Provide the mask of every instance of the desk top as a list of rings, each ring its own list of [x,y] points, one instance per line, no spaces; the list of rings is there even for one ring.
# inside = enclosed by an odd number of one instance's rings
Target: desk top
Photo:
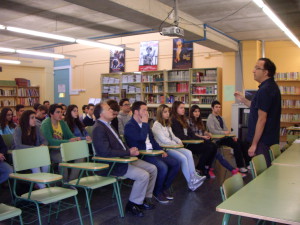
[[[284,166],[273,165],[252,181],[221,204],[217,206],[216,210],[220,212],[260,219],[277,222],[288,224],[300,224],[300,178],[299,174],[300,170],[297,168],[292,170],[290,167]]]
[[[139,150],[139,153],[142,155],[152,155],[153,156],[157,155],[161,155],[165,152],[162,150]]]
[[[214,139],[220,139],[224,137],[233,137],[237,136],[234,134],[222,135],[223,134],[217,135],[219,134],[214,134],[214,136],[213,134],[211,138]]]
[[[104,157],[95,156],[91,158],[94,160],[99,161],[112,162],[123,163],[127,163],[132,162],[139,160],[138,159],[137,157],[124,158],[118,157],[114,157],[110,158]]]
[[[160,147],[168,149],[175,149],[182,148],[185,146],[181,145],[160,145]]]
[[[182,140],[182,143],[187,144],[197,144],[202,143],[205,141],[201,140]]]
[[[277,158],[272,162],[272,164],[277,165],[296,166],[299,166],[300,168],[300,143],[294,143],[284,152]],[[300,173],[300,170],[299,171]]]

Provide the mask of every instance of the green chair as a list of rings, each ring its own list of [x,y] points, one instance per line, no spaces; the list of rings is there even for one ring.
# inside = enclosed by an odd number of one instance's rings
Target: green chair
[[[18,216],[19,217],[19,221],[21,225],[23,225],[23,222],[21,214],[23,212],[20,209],[10,206],[4,204],[0,204],[0,222],[5,220],[13,218]]]
[[[271,161],[272,161],[278,157],[281,153],[279,144],[276,144],[271,146],[269,151],[271,159]]]
[[[10,174],[10,178],[13,179],[13,193],[15,197],[15,201],[16,205],[18,202],[25,201],[32,203],[36,206],[39,224],[42,225],[42,220],[40,210],[40,205],[50,205],[49,209],[48,220],[48,224],[50,221],[50,217],[53,212],[51,211],[52,205],[51,203],[55,203],[58,202],[58,209],[56,213],[56,219],[60,211],[61,201],[62,200],[72,197],[74,197],[80,222],[80,224],[83,224],[79,207],[77,197],[77,190],[73,190],[61,187],[50,187],[50,184],[54,184],[62,181],[62,176],[57,174],[45,173],[41,173],[25,174],[19,171],[50,165],[50,160],[49,151],[47,146],[40,146],[42,147],[29,148],[27,149],[13,150],[12,154],[13,154],[14,173]],[[30,187],[28,192],[23,194],[20,196],[16,193],[17,181],[21,181],[30,183]],[[33,190],[34,183],[41,183],[46,184],[46,188],[37,190]]]
[[[223,184],[220,188],[222,199],[224,201],[234,194],[236,192],[241,189],[244,185],[243,179],[241,175],[242,174],[237,174],[225,180]],[[222,224],[224,225],[229,223],[229,221],[231,214],[225,213],[223,219]],[[242,224],[241,223],[241,216],[239,216],[238,219],[238,225]]]
[[[251,171],[253,179],[259,175],[265,170],[267,169],[267,166],[264,155],[263,154],[259,154],[261,155],[258,155],[252,158],[251,163],[250,161]]]
[[[287,142],[289,146],[293,144],[292,143],[297,139],[300,138],[300,135],[298,135],[288,134],[287,137]]]
[[[8,149],[12,149],[13,139],[13,135],[11,134],[4,134],[2,135],[1,135],[4,141],[4,142]]]
[[[85,128],[89,136],[92,137],[92,135],[94,127],[92,126],[89,126],[85,127]]]
[[[122,218],[124,215],[120,193],[119,186],[116,178],[110,177],[106,177],[95,175],[94,173],[90,175],[89,173],[109,168],[108,164],[88,162],[76,163],[68,163],[68,161],[85,158],[89,159],[89,151],[87,142],[84,140],[82,141],[65,143],[61,144],[61,150],[60,148],[63,163],[58,164],[61,167],[75,169],[79,169],[80,173],[78,179],[72,180],[67,183],[64,183],[64,185],[72,186],[84,189],[86,196],[86,201],[90,216],[91,224],[94,224],[92,214],[90,202],[92,197],[93,190],[102,187],[113,184],[114,190],[116,197],[120,215]],[[86,175],[84,178],[84,173]]]

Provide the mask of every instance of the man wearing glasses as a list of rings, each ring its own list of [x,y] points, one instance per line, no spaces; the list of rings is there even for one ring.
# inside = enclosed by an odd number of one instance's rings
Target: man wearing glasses
[[[118,130],[120,135],[124,135],[124,128],[127,122],[131,119],[132,116],[131,111],[131,107],[130,109],[131,103],[130,105],[129,99],[125,98],[123,99],[121,99],[119,103],[121,110],[119,113],[118,118]]]
[[[251,145],[248,151],[249,156],[252,157],[256,155],[263,154],[265,157],[268,168],[271,164],[271,161],[269,153],[269,147],[275,144],[279,144],[280,119],[281,109],[281,96],[279,88],[274,79],[274,76],[276,72],[276,66],[270,59],[266,58],[260,58],[257,62],[253,70],[254,80],[260,83],[259,88],[257,92],[252,101],[247,100],[240,92],[235,92],[235,97],[249,107],[250,107],[250,112],[248,124],[248,134],[247,139],[251,144]]]

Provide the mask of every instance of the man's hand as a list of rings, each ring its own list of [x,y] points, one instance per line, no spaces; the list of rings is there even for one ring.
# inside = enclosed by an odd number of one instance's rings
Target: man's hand
[[[255,152],[257,147],[253,145],[251,145],[251,146],[248,150],[248,155],[251,157],[255,156]]]
[[[147,112],[143,114],[141,120],[143,123],[148,123],[149,116],[148,112]]]
[[[139,154],[139,152],[137,148],[135,147],[133,147],[129,149],[130,153],[130,156],[138,156]]]
[[[225,136],[226,135],[229,135],[230,133],[230,131],[224,131]]]
[[[236,143],[238,139],[237,138],[237,137],[232,137],[232,138]]]
[[[0,161],[4,161],[6,159],[4,155],[1,153],[0,154]]]
[[[168,155],[165,151],[162,155],[163,158],[167,157]]]
[[[90,142],[91,140],[92,142],[92,138],[90,136],[86,136],[86,141]]]
[[[237,91],[234,93],[235,98],[240,101],[242,102],[245,97],[244,96],[241,92]]]
[[[69,141],[72,142],[78,141],[78,138],[76,137],[74,138],[70,138]]]

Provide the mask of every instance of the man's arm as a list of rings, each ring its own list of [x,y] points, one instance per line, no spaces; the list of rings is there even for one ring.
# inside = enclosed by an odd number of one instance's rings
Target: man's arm
[[[234,95],[236,98],[238,100],[244,104],[249,107],[251,106],[251,101],[250,101],[247,99],[245,97],[241,92],[238,91],[234,93]]]
[[[138,142],[145,142],[147,138],[149,126],[150,125],[146,123],[142,123],[142,127],[141,129],[137,126],[136,126],[132,123],[128,122],[125,126],[124,132],[124,136],[129,147],[136,147],[138,146]]]
[[[267,112],[263,112],[265,111],[259,109],[258,112],[258,119],[256,125],[254,137],[251,145],[248,151],[249,156],[251,156],[251,157],[255,155],[255,150],[256,152],[257,145],[263,133],[267,118]]]

